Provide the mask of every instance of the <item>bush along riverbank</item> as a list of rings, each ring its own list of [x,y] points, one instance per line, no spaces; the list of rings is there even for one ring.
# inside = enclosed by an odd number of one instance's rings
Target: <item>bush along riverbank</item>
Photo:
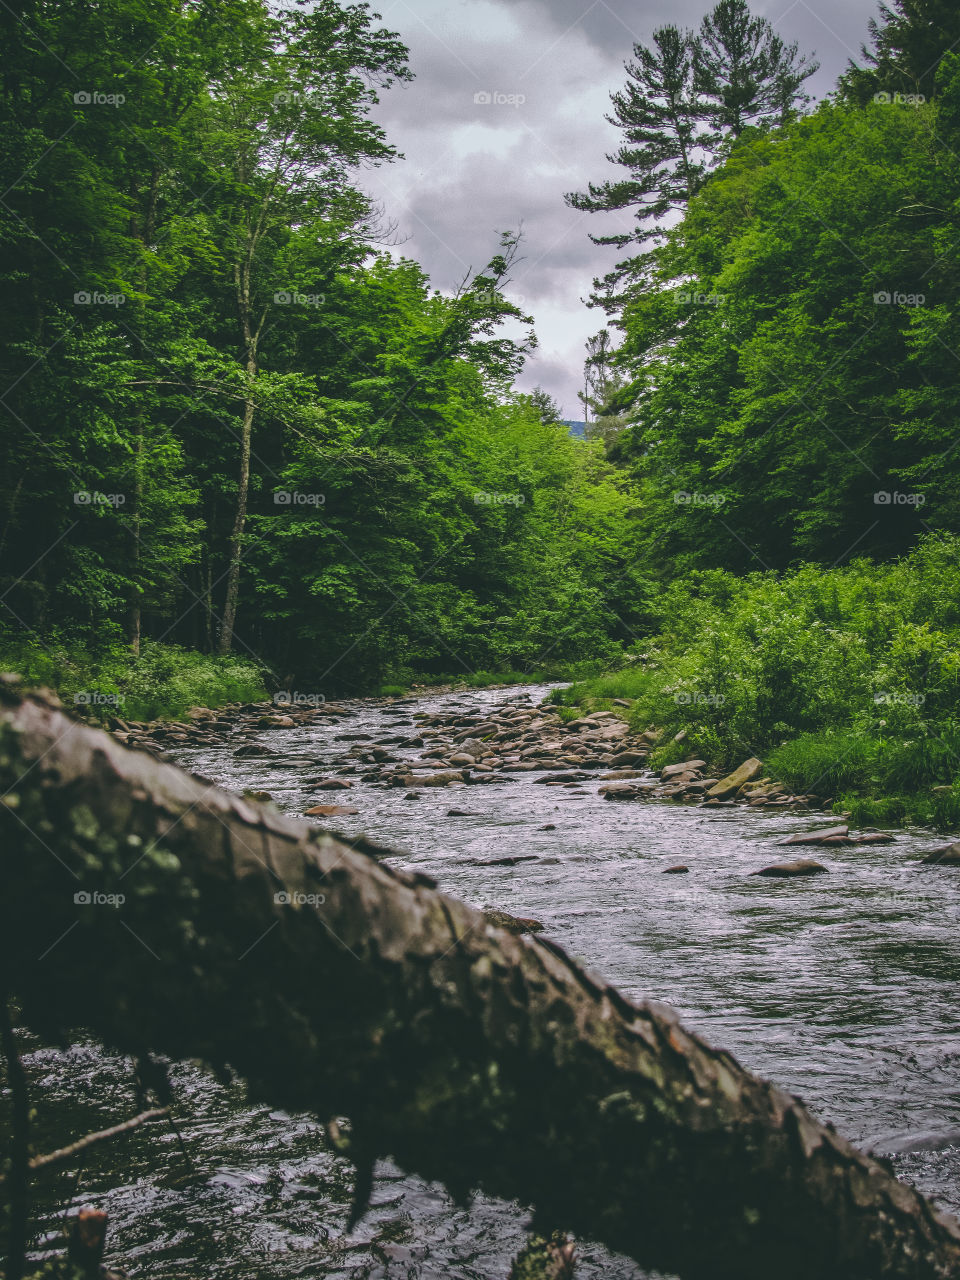
[[[156,721],[186,719],[194,706],[215,708],[234,703],[266,699],[265,672],[252,661],[237,656],[219,657],[147,640],[138,655],[119,644],[97,651],[54,639],[44,643],[22,638],[4,637],[0,639],[0,670],[16,673],[26,686],[43,686],[52,690],[72,713],[92,724],[109,724],[114,721],[143,723]]]
[[[839,568],[804,566],[788,574],[758,573],[741,578],[722,571],[696,572],[666,587],[654,604],[655,632],[623,669],[577,683],[554,695],[562,714],[612,710],[625,717],[634,733],[656,726],[659,732],[649,761],[664,782],[698,784],[712,775],[718,780],[748,760],[762,761],[737,793],[738,799],[758,803],[787,803],[791,797],[811,797],[860,824],[960,827],[960,538],[931,535],[900,562],[878,565],[863,560]],[[665,779],[663,769],[686,764]]]

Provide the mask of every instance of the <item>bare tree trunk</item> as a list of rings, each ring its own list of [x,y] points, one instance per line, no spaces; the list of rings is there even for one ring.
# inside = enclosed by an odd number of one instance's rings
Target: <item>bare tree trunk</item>
[[[231,653],[239,598],[239,582],[249,489],[252,431],[255,413],[254,386],[258,371],[257,353],[259,330],[253,328],[251,293],[251,271],[256,239],[248,234],[244,260],[234,268],[238,312],[247,380],[247,396],[244,403],[240,442],[240,463],[234,521],[229,544],[224,608],[218,647],[220,655]]]
[[[21,700],[8,684],[0,696],[0,965],[31,1026],[48,1035],[82,1024],[126,1052],[156,1051],[230,1064],[247,1078],[255,1095],[282,1106],[351,1118],[347,1143],[364,1189],[374,1157],[385,1154],[465,1197],[473,1187],[535,1205],[537,1230],[569,1229],[631,1255],[647,1266],[704,1280],[943,1280],[960,1275],[960,1229],[875,1161],[814,1120],[799,1103],[686,1032],[668,1009],[650,1002],[634,1006],[550,943],[494,929],[481,914],[436,891],[432,881],[387,867],[358,849],[227,793],[71,720],[39,696]]]
[[[234,522],[230,537],[224,607],[219,640],[219,653],[225,655],[231,653],[239,595],[239,582],[249,486],[252,431],[255,409],[254,401],[248,398],[245,402],[241,431],[240,465]],[[255,362],[251,362],[254,366],[252,371],[255,377]]]

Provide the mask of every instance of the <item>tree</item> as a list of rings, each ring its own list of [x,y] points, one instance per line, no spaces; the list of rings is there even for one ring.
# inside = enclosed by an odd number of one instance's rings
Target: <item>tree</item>
[[[841,90],[854,101],[864,104],[878,93],[920,95],[929,100],[937,91],[937,73],[944,56],[957,48],[960,38],[960,10],[952,0],[893,0],[892,6],[883,2],[880,6],[880,21],[871,17],[869,24],[870,44],[862,46],[863,66],[851,61],[840,83]]]
[[[609,456],[628,420],[624,413],[617,411],[617,398],[627,389],[628,377],[615,363],[616,351],[612,348],[610,330],[605,327],[586,341],[587,354],[584,364],[584,391],[578,393],[587,419],[586,434],[588,438],[601,439]]]
[[[664,218],[684,206],[705,180],[713,137],[703,132],[702,115],[694,90],[692,33],[668,24],[653,31],[653,48],[634,43],[632,60],[625,64],[628,79],[624,88],[610,95],[614,110],[606,118],[624,133],[624,143],[607,160],[628,170],[628,178],[589,185],[586,193],[570,193],[565,197],[570,207],[590,212],[634,211],[636,226],[631,230],[590,237],[594,243],[623,249],[629,245],[643,245],[657,237]],[[623,299],[616,291],[641,270],[643,259],[634,255],[601,281],[596,281],[593,301],[614,312]]]
[[[811,57],[799,57],[797,42],[786,46],[767,19],[753,16],[745,0],[719,0],[713,11],[704,17],[694,47],[693,57],[695,86],[701,97],[704,116],[722,138],[738,139],[748,126],[782,125],[801,107],[810,102],[803,90],[803,84],[819,67]]]
[[[516,937],[438,890],[428,877],[393,868],[378,849],[351,846],[274,810],[222,790],[73,722],[41,697],[21,698],[9,684],[0,687],[0,877],[0,993],[19,1000],[27,1026],[58,1039],[79,1023],[141,1059],[154,1052],[234,1067],[259,1098],[293,1111],[310,1109],[328,1122],[333,1143],[357,1165],[353,1220],[364,1214],[372,1194],[375,1158],[386,1154],[465,1199],[473,1187],[534,1205],[537,1230],[572,1229],[635,1257],[647,1267],[700,1280],[941,1280],[960,1269],[960,1228],[889,1171],[813,1118],[799,1100],[749,1074],[729,1054],[706,1046],[661,1004],[632,1004],[549,942]],[[7,1187],[21,1192],[29,1175],[22,1132]]]
[[[262,42],[247,62],[214,85],[199,138],[208,203],[214,208],[215,244],[230,272],[244,385],[234,516],[229,538],[228,565],[218,650],[227,654],[232,646],[239,596],[242,548],[247,516],[253,431],[261,370],[260,345],[265,326],[275,307],[323,295],[315,285],[317,232],[324,223],[322,237],[335,242],[369,234],[370,204],[350,183],[351,172],[362,163],[381,163],[397,154],[368,114],[377,101],[377,89],[408,78],[405,49],[393,33],[376,28],[366,5],[344,6],[333,0],[322,0],[310,10],[285,10],[262,22]]]
[[[629,170],[627,179],[589,185],[587,193],[570,193],[565,198],[572,207],[592,213],[635,209],[635,228],[590,238],[596,243],[621,248],[659,244],[672,216],[685,209],[730,141],[738,139],[748,125],[763,127],[782,123],[808,100],[801,86],[819,67],[813,59],[798,56],[797,44],[785,45],[766,18],[753,17],[745,0],[721,0],[703,21],[697,35],[668,24],[654,31],[653,48],[634,44],[634,61],[625,63],[628,79],[624,89],[610,96],[615,110],[607,119],[622,130],[626,141],[608,160]],[[626,258],[602,280],[596,280],[590,302],[617,316],[630,292],[642,287],[653,265],[649,251]]]

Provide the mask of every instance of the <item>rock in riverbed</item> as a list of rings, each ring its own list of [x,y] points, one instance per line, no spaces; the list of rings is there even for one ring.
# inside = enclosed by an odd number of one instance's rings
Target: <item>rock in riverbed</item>
[[[960,866],[960,841],[951,845],[937,849],[928,854],[922,861],[923,865],[952,866]]]
[[[771,865],[750,874],[757,876],[776,878],[789,878],[815,875],[827,873],[828,869],[818,862],[808,859],[800,859],[793,861]]]
[[[534,933],[543,931],[545,927],[541,922],[531,918],[515,917],[499,909],[488,907],[483,907],[483,914],[490,924],[507,930],[516,934]]]

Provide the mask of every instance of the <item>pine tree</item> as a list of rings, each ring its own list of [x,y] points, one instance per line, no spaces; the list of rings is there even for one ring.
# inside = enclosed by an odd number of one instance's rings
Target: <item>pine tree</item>
[[[841,81],[841,88],[846,96],[863,104],[879,92],[917,94],[928,99],[934,97],[937,72],[944,55],[960,46],[960,9],[954,0],[893,0],[892,7],[884,2],[880,7],[880,21],[870,19],[870,44],[862,46],[863,67],[851,62]]]
[[[703,183],[707,170],[708,148],[713,141],[698,124],[701,113],[694,93],[692,33],[669,24],[654,31],[652,49],[636,43],[633,47],[633,60],[625,64],[628,80],[624,88],[610,96],[614,111],[605,118],[624,132],[624,143],[606,159],[629,170],[628,178],[589,185],[586,193],[570,193],[565,197],[570,207],[594,213],[634,209],[636,224],[628,230],[590,237],[597,244],[623,248],[631,244],[642,245],[658,237],[661,223],[673,211],[682,209]],[[618,310],[623,298],[616,293],[626,279],[642,270],[642,258],[636,257],[623,262],[602,281],[595,281],[592,303],[602,305],[609,312]]]
[[[788,45],[777,35],[767,19],[752,15],[745,0],[719,0],[713,11],[704,17],[694,47],[694,78],[697,91],[701,96],[705,117],[721,135],[738,138],[747,127],[784,123],[795,110],[810,101],[801,86],[818,68],[818,62],[806,56],[799,57],[797,43]]]
[[[819,67],[814,59],[799,56],[796,43],[787,46],[765,18],[753,17],[745,0],[720,0],[696,34],[668,24],[655,30],[652,47],[633,45],[633,61],[626,63],[626,87],[610,96],[614,110],[606,119],[622,130],[625,138],[619,150],[606,158],[629,171],[627,178],[589,185],[586,193],[569,193],[566,198],[571,207],[590,212],[634,211],[634,226],[591,238],[594,243],[624,249],[632,245],[642,250],[621,261],[607,276],[595,281],[590,304],[602,306],[611,317],[618,317],[628,292],[644,278],[651,263],[650,256],[672,215],[683,210],[705,181],[725,142],[738,138],[747,127],[780,124],[809,101],[801,86]]]

